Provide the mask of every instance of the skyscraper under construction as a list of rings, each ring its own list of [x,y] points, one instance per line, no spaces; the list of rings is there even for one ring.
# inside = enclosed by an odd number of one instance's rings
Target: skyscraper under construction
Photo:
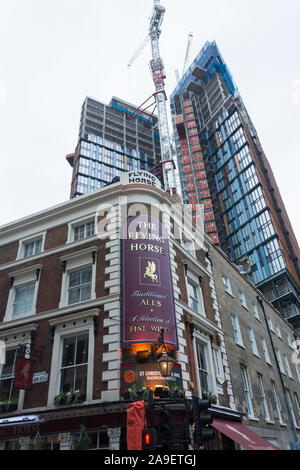
[[[204,207],[205,230],[213,243],[217,244],[252,282],[257,286],[279,311],[296,329],[300,330],[300,290],[299,247],[290,222],[270,165],[263,151],[255,128],[250,118],[230,72],[215,42],[207,42],[179,82],[171,97],[171,111],[183,198],[183,202],[191,204],[201,203]]]
[[[160,162],[161,154],[159,133],[156,116],[144,111],[137,114],[135,106],[113,96],[108,106],[107,105],[87,96],[82,106],[78,143],[74,153],[67,155],[67,160],[73,168],[71,191],[71,198],[88,193],[101,188],[126,171],[137,170],[150,170]]]

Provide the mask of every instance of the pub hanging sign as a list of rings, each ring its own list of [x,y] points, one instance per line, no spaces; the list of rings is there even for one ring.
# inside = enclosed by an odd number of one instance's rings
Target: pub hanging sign
[[[17,361],[16,372],[14,383],[14,388],[19,389],[27,390],[31,390],[32,386],[33,378],[33,373],[35,361],[31,359],[23,358],[19,357]]]
[[[139,215],[130,219],[123,224],[122,241],[122,298],[122,347],[125,348],[137,343],[154,343],[163,327],[165,331],[165,344],[171,345],[173,349],[178,349],[173,292],[171,273],[168,235],[160,221],[150,215]]]

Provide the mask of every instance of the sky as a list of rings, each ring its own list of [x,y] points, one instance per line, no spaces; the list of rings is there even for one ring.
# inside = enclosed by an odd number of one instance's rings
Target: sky
[[[127,64],[147,35],[154,0],[0,0],[0,226],[7,223],[63,202],[69,199],[72,168],[66,162],[65,155],[74,151],[77,143],[81,106],[86,96],[90,96],[108,104],[113,95],[137,105],[142,104],[154,91],[149,65],[151,50],[149,43],[129,70]],[[299,157],[300,111],[300,30],[299,26],[300,0],[217,0],[213,2],[198,0],[161,0],[166,9],[160,41],[160,48],[166,71],[166,89],[168,97],[176,86],[175,70],[182,72],[189,32],[193,32],[194,38],[191,51],[191,61],[196,56],[205,42],[215,40],[241,94],[271,165],[297,238],[300,239],[299,188],[300,161]]]

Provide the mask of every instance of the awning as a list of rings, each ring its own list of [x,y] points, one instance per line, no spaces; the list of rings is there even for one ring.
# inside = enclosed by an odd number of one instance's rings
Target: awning
[[[45,421],[37,416],[21,416],[19,417],[14,417],[0,420],[0,439],[11,438],[11,439],[23,436],[27,436],[35,434],[39,431],[40,427]]]
[[[239,422],[219,419],[214,419],[212,426],[219,431],[240,445],[247,450],[280,450],[251,430],[246,426]]]

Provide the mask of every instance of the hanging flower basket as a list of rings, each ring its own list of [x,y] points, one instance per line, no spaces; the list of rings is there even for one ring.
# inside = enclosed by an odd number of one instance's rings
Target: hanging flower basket
[[[88,435],[86,431],[86,426],[82,425],[81,424],[79,437],[75,437],[73,438],[72,449],[75,450],[87,450],[91,448],[93,444],[91,439]]]
[[[44,450],[48,447],[47,446],[45,439],[41,437],[40,433],[38,431],[35,437],[30,441],[29,445],[29,449],[32,450]]]

